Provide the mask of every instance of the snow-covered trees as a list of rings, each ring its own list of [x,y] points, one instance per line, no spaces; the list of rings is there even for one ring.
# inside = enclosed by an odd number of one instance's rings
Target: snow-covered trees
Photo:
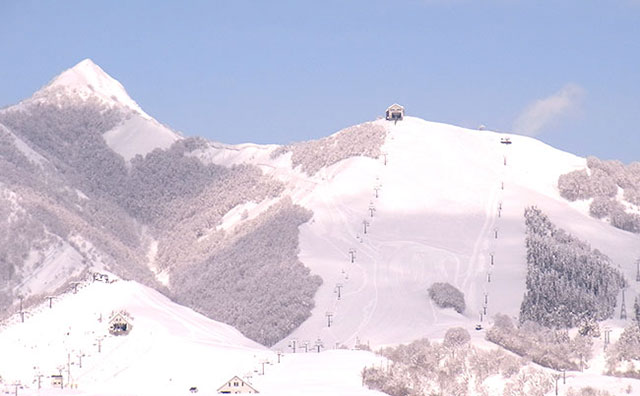
[[[558,188],[561,196],[571,201],[593,199],[590,205],[590,214],[594,217],[601,219],[608,219],[612,226],[635,233],[640,232],[640,216],[626,209],[624,204],[617,200],[618,189],[623,189],[623,199],[633,205],[640,206],[640,163],[633,163],[627,166],[618,161],[604,161],[594,157],[587,157],[587,164],[589,171],[583,170],[574,171],[560,176],[558,180]]]
[[[233,325],[248,337],[266,345],[273,345],[297,327],[309,316],[314,304],[313,298],[322,281],[318,276],[311,276],[308,269],[297,259],[298,247],[298,227],[312,216],[308,211],[285,200],[246,226],[248,231],[238,231],[239,237],[228,242],[205,261],[181,268],[172,275],[172,289],[178,302],[185,304],[214,319]]]
[[[376,158],[382,154],[380,148],[386,139],[387,131],[384,126],[371,122],[367,122],[343,130],[326,138],[283,146],[271,153],[274,158],[287,152],[292,152],[291,160],[293,167],[301,166],[302,171],[310,175],[317,173],[321,168],[326,167],[353,156],[364,156]]]
[[[612,266],[608,257],[596,250],[592,250],[589,245],[568,234],[563,230],[555,227],[539,209],[532,207],[525,209],[527,261],[526,291],[520,312],[520,322],[532,321],[548,327],[574,327],[585,319],[603,320],[612,316],[617,296],[624,283],[623,275]]]
[[[471,338],[467,330],[461,327],[449,328],[446,333],[444,338],[443,345],[449,347],[453,348],[457,348],[468,344]]]
[[[564,369],[577,370],[591,355],[592,339],[587,336],[578,335],[572,339],[565,330],[552,330],[531,322],[522,323],[519,327],[515,327],[507,316],[498,314],[493,327],[486,332],[486,339],[495,343],[523,357],[529,358],[534,362],[543,366],[560,370]]]
[[[567,392],[566,396],[613,396],[611,393],[605,390],[602,390],[591,387],[583,387],[585,388],[576,389],[570,388]]]
[[[609,374],[619,376],[635,378],[640,378],[640,371],[636,368],[640,363],[640,327],[634,323],[625,328],[618,341],[607,350],[607,369]]]
[[[541,370],[525,366],[524,360],[499,349],[491,350],[484,350],[473,347],[465,341],[469,335],[464,328],[448,329],[444,343],[432,342],[426,339],[417,340],[407,345],[401,345],[384,349],[378,352],[390,360],[387,367],[375,367],[365,368],[362,373],[364,382],[368,387],[379,390],[393,396],[408,396],[488,394],[489,388],[486,380],[493,376],[500,376],[504,394],[513,395],[543,395],[552,389],[552,377]]]
[[[33,250],[34,257],[63,240],[81,255],[86,263],[99,262],[117,275],[152,286],[208,315],[236,326],[251,338],[267,344],[275,343],[308,317],[320,279],[313,275],[297,260],[298,226],[309,219],[310,213],[285,201],[252,220],[247,212],[239,227],[221,228],[223,217],[234,208],[250,202],[257,203],[276,198],[282,193],[284,185],[250,164],[227,167],[202,163],[192,151],[208,147],[201,139],[181,139],[166,150],[156,150],[127,162],[107,145],[102,135],[132,115],[92,99],[69,98],[63,95],[56,101],[26,102],[19,107],[0,111],[0,196],[7,185],[21,200],[19,213],[10,208],[14,198],[0,200],[0,222],[0,281],[0,311],[16,297],[10,293],[21,284],[26,259]],[[159,283],[149,268],[148,261],[171,280],[168,287]]]
[[[574,171],[560,176],[558,182],[558,187],[560,191],[560,195],[568,200],[573,201],[580,199],[586,199],[592,196],[591,195],[589,180],[589,177],[586,171],[583,170],[579,171]]]
[[[431,285],[431,286],[428,290],[430,298],[435,302],[435,304],[442,308],[454,308],[459,313],[463,313],[466,307],[463,293],[449,283],[442,282],[438,282]]]

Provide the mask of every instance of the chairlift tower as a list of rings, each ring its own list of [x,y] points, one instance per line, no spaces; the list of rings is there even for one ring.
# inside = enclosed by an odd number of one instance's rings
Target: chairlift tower
[[[329,311],[327,311],[326,314],[328,327],[331,327],[331,325],[333,321],[333,313]]]
[[[364,234],[367,234],[367,228],[370,224],[367,220],[363,220],[363,224]]]
[[[293,340],[292,338],[289,344],[289,347],[291,347],[293,353],[296,353],[296,347],[297,339],[293,338]]]
[[[350,251],[349,252],[351,263],[354,263],[355,261],[356,250],[352,248],[348,250]]]

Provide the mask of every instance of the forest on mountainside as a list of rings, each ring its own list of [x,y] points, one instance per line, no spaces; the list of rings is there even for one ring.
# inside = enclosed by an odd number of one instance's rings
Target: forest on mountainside
[[[282,339],[309,317],[314,304],[314,294],[323,281],[318,275],[310,275],[309,270],[297,259],[299,226],[311,218],[311,212],[285,199],[257,218],[244,224],[237,239],[231,239],[206,260],[193,265],[180,267],[172,274],[171,285],[177,301],[189,306],[211,318],[233,325],[246,336],[263,344],[270,346]]]
[[[247,203],[280,198],[285,186],[252,165],[223,166],[204,163],[190,153],[206,144],[199,138],[181,139],[165,150],[156,149],[144,156],[138,155],[127,162],[106,144],[102,134],[136,114],[110,107],[95,99],[70,98],[62,96],[51,101],[31,102],[0,111],[0,204],[0,272],[0,309],[14,302],[20,286],[42,263],[43,255],[65,241],[83,258],[82,265],[100,262],[119,276],[149,285],[214,318],[234,325],[254,340],[270,345],[278,341],[308,317],[313,306],[313,297],[321,281],[298,261],[298,226],[310,219],[310,212],[285,200],[232,230],[218,228],[225,214],[235,207]],[[156,280],[148,265],[150,247],[155,245],[157,253],[152,258],[156,269],[168,271],[171,280],[170,291]],[[36,261],[26,266],[28,256]]]
[[[602,160],[591,156],[587,158],[587,170],[578,170],[561,175],[558,180],[558,188],[561,196],[570,201],[591,199],[590,208],[590,215],[599,219],[606,219],[613,227],[636,233],[640,232],[640,216],[638,212],[640,205],[640,162],[634,162],[628,165],[616,160]]]
[[[447,330],[443,342],[433,342],[426,339],[417,340],[409,344],[385,348],[377,352],[389,360],[388,367],[367,367],[362,371],[363,381],[368,387],[393,396],[411,396],[489,394],[496,390],[490,386],[490,379],[498,375],[504,385],[502,394],[518,396],[544,395],[553,389],[553,377],[544,371],[531,366],[523,359],[498,348],[490,350],[475,347],[469,343],[470,335],[464,328],[452,328]]]
[[[371,122],[367,122],[340,131],[328,137],[317,140],[306,141],[283,146],[273,151],[271,155],[273,159],[288,152],[292,153],[291,159],[293,168],[300,166],[302,171],[311,176],[315,175],[320,169],[327,167],[345,159],[356,156],[364,156],[378,159],[382,154],[381,147],[384,143],[387,135],[387,129],[382,125]]]
[[[596,249],[592,249],[589,245],[552,224],[549,218],[537,207],[527,207],[525,211],[527,265],[526,290],[520,310],[520,322],[531,321],[547,327],[558,328],[574,327],[586,319],[603,320],[611,317],[620,291],[626,284],[623,274],[614,267],[610,259]]]
[[[572,339],[566,329],[551,329],[531,321],[522,322],[516,327],[507,315],[498,314],[494,319],[494,325],[486,333],[486,339],[522,357],[530,360],[542,366],[558,370],[579,370],[584,367],[592,354],[593,337],[600,336],[599,332],[582,331],[590,322],[583,323],[580,331]]]

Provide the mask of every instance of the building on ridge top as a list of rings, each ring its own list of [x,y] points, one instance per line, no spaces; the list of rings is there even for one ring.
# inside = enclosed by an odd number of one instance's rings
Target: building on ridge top
[[[395,121],[403,120],[405,111],[404,112],[404,107],[396,103],[394,103],[394,104],[388,107],[386,111],[386,120]]]

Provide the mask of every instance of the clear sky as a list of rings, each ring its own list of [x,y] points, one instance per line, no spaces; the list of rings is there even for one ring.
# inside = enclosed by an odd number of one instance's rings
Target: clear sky
[[[427,0],[219,1],[52,1],[0,0],[0,108],[29,96],[57,74],[88,57],[121,83],[146,112],[187,136],[200,136],[227,143],[285,143],[322,137],[353,124],[377,118],[394,101],[406,106],[407,115],[474,128],[482,124],[491,130],[514,131],[536,137],[556,147],[582,156],[591,155],[628,162],[640,159],[640,0],[483,0]]]

